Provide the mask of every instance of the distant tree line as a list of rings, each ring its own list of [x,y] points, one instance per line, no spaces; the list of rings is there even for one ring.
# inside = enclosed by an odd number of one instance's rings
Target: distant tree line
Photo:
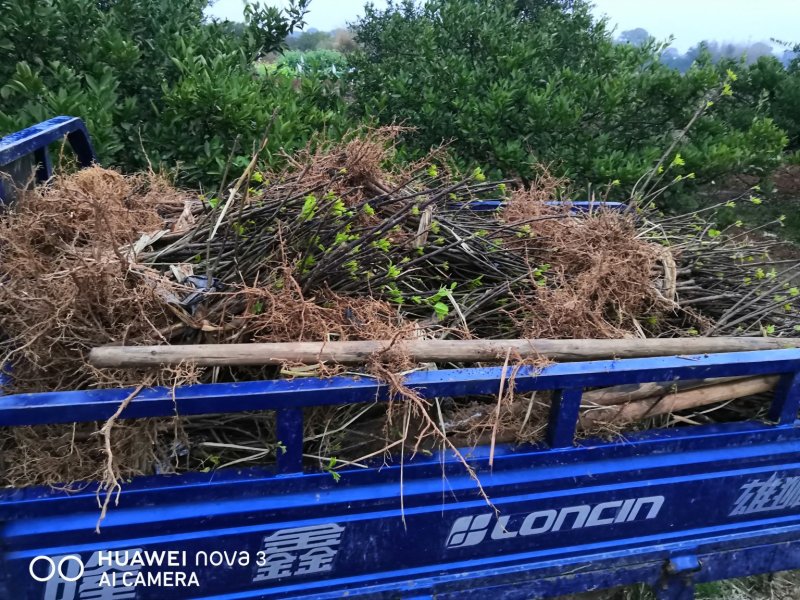
[[[706,58],[715,64],[723,60],[741,61],[748,66],[757,62],[761,57],[774,58],[785,67],[789,67],[792,61],[800,56],[795,48],[790,48],[788,44],[777,42],[775,46],[762,41],[751,43],[725,42],[706,40],[692,46],[684,53],[671,46],[664,49],[661,53],[661,62],[684,73],[699,59]],[[627,43],[640,46],[654,39],[646,29],[640,28],[622,31],[616,40],[621,43]]]
[[[354,51],[357,46],[352,33],[347,29],[341,28],[330,31],[321,31],[313,28],[306,31],[295,33],[286,38],[286,47],[290,50],[302,51],[304,52],[316,50],[331,50],[346,53]]]

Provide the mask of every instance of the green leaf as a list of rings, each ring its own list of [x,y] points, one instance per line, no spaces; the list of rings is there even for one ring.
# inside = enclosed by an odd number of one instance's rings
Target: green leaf
[[[438,319],[442,319],[446,317],[449,313],[450,309],[448,305],[442,302],[437,302],[432,306]]]
[[[731,86],[729,83],[725,83],[723,86],[721,93],[722,96],[731,97],[733,96],[733,91]]]
[[[317,201],[316,197],[312,194],[305,197],[303,206],[301,212],[301,219],[307,221],[312,219],[316,213],[317,205]]]
[[[391,241],[386,238],[382,238],[372,242],[372,246],[385,252],[389,252],[391,248]]]
[[[340,217],[346,214],[347,208],[344,202],[341,198],[337,198],[334,202],[331,208],[333,214]]]

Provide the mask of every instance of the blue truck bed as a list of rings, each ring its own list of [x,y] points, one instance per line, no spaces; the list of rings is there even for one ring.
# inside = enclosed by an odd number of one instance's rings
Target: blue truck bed
[[[0,598],[48,600],[159,600],[165,598],[431,598],[460,600],[493,596],[504,600],[542,598],[640,583],[651,586],[660,598],[691,599],[695,583],[800,568],[800,349],[560,364],[538,369],[522,367],[514,378],[517,393],[548,389],[553,398],[545,440],[539,445],[497,446],[462,449],[484,493],[453,451],[376,461],[368,467],[340,469],[338,480],[303,463],[303,411],[306,407],[387,401],[388,387],[368,377],[313,378],[146,389],[139,393],[120,416],[128,419],[275,410],[278,440],[285,448],[273,466],[137,478],[126,482],[98,532],[99,497],[95,486],[72,492],[41,488],[0,490]],[[582,392],[588,388],[647,382],[774,374],[780,377],[766,420],[660,429],[607,439],[575,439]],[[0,427],[106,420],[116,411],[130,389],[0,395]],[[500,367],[416,372],[407,376],[405,384],[425,398],[497,394],[505,376]],[[46,144],[72,132],[82,162],[92,161],[91,147],[80,122],[63,118],[0,141],[0,162],[38,151],[47,178]]]
[[[201,385],[178,389],[173,402],[170,389],[148,389],[132,402],[123,417],[155,416],[276,409],[281,441],[288,447],[275,469],[258,468],[142,478],[127,483],[98,533],[94,533],[99,511],[94,488],[71,494],[44,489],[6,490],[0,498],[5,582],[7,597],[55,599],[112,598],[175,598],[397,598],[402,597],[473,598],[496,592],[503,598],[538,598],[641,582],[651,585],[663,598],[690,598],[692,583],[800,567],[800,469],[797,422],[800,349],[565,364],[517,373],[516,390],[556,390],[547,443],[540,446],[497,448],[491,469],[486,448],[464,449],[491,503],[487,503],[457,457],[448,452],[365,469],[344,469],[338,482],[328,473],[302,471],[302,406],[386,400],[387,388],[371,379],[339,378]],[[582,388],[642,382],[762,374],[781,374],[769,423],[741,423],[656,430],[609,441],[572,439]],[[0,424],[16,425],[103,419],[112,414],[126,390],[0,396]],[[408,385],[427,397],[498,392],[501,368],[419,372],[408,376]]]

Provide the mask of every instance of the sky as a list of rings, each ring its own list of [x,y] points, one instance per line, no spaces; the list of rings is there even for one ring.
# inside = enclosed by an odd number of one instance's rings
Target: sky
[[[671,36],[675,38],[673,45],[682,51],[702,40],[748,42],[769,41],[771,37],[800,43],[800,33],[797,28],[800,18],[800,0],[594,0],[596,14],[607,16],[618,32],[639,27],[646,29],[659,40],[665,40]],[[327,30],[343,27],[363,13],[364,0],[312,0],[306,27]],[[243,0],[218,0],[208,12],[215,17],[242,20]],[[380,8],[385,6],[386,0],[373,0],[373,4]],[[266,0],[266,4],[280,5],[286,0]]]

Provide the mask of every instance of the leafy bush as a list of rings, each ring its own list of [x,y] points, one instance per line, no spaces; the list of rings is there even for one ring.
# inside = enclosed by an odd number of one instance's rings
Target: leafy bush
[[[800,145],[800,64],[796,61],[786,68],[776,56],[764,56],[748,66],[741,61],[720,61],[719,67],[734,73],[736,78],[732,85],[735,101],[728,103],[724,109],[724,116],[736,127],[743,128],[763,114],[768,114],[787,134],[790,147],[796,150]]]
[[[465,167],[479,164],[505,174],[532,175],[541,163],[579,183],[619,181],[630,186],[656,161],[696,111],[724,87],[726,75],[710,63],[697,63],[683,75],[659,62],[661,47],[651,41],[640,45],[615,44],[604,22],[593,19],[588,4],[582,0],[427,0],[420,5],[406,0],[390,3],[384,12],[370,7],[354,29],[362,49],[351,56],[356,110],[386,123],[398,121],[417,128],[405,141],[419,152],[446,139]],[[775,164],[786,139],[764,108],[755,107],[751,120],[735,124],[720,117],[719,109],[733,100],[723,96],[699,118],[680,150],[684,155],[677,173],[696,173],[696,179],[709,179],[729,171],[767,170]]]
[[[169,164],[178,163],[186,179],[216,185],[231,154],[233,142],[238,138],[232,174],[246,165],[256,143],[267,132],[269,139],[264,159],[267,164],[275,165],[279,160],[278,152],[282,149],[291,152],[303,146],[316,134],[325,130],[329,135],[338,136],[348,127],[342,116],[347,113],[340,95],[316,78],[295,79],[278,73],[256,77],[252,71],[227,68],[224,60],[206,60],[202,57],[196,56],[181,64],[181,76],[174,85],[164,91],[161,107],[151,129],[153,139],[158,141],[150,159]]]
[[[779,84],[775,92],[772,110],[776,122],[788,132],[790,147],[794,150],[800,149],[800,60],[795,60],[786,71],[786,76]]]
[[[298,87],[292,79],[276,74],[265,77],[254,76],[253,61],[280,48],[282,40],[302,22],[309,0],[294,0],[286,11],[251,4],[246,7],[244,26],[227,22],[205,22],[203,13],[207,0],[43,0],[35,3],[24,0],[0,0],[0,133],[16,130],[60,113],[85,118],[102,161],[129,169],[140,169],[149,162],[180,163],[183,179],[215,186],[238,137],[238,153],[247,156],[270,124],[274,109],[279,109],[271,131],[268,149],[273,157],[281,146],[291,149],[306,143],[313,132],[325,128],[335,131],[343,125],[341,99],[313,81],[305,81]]]

